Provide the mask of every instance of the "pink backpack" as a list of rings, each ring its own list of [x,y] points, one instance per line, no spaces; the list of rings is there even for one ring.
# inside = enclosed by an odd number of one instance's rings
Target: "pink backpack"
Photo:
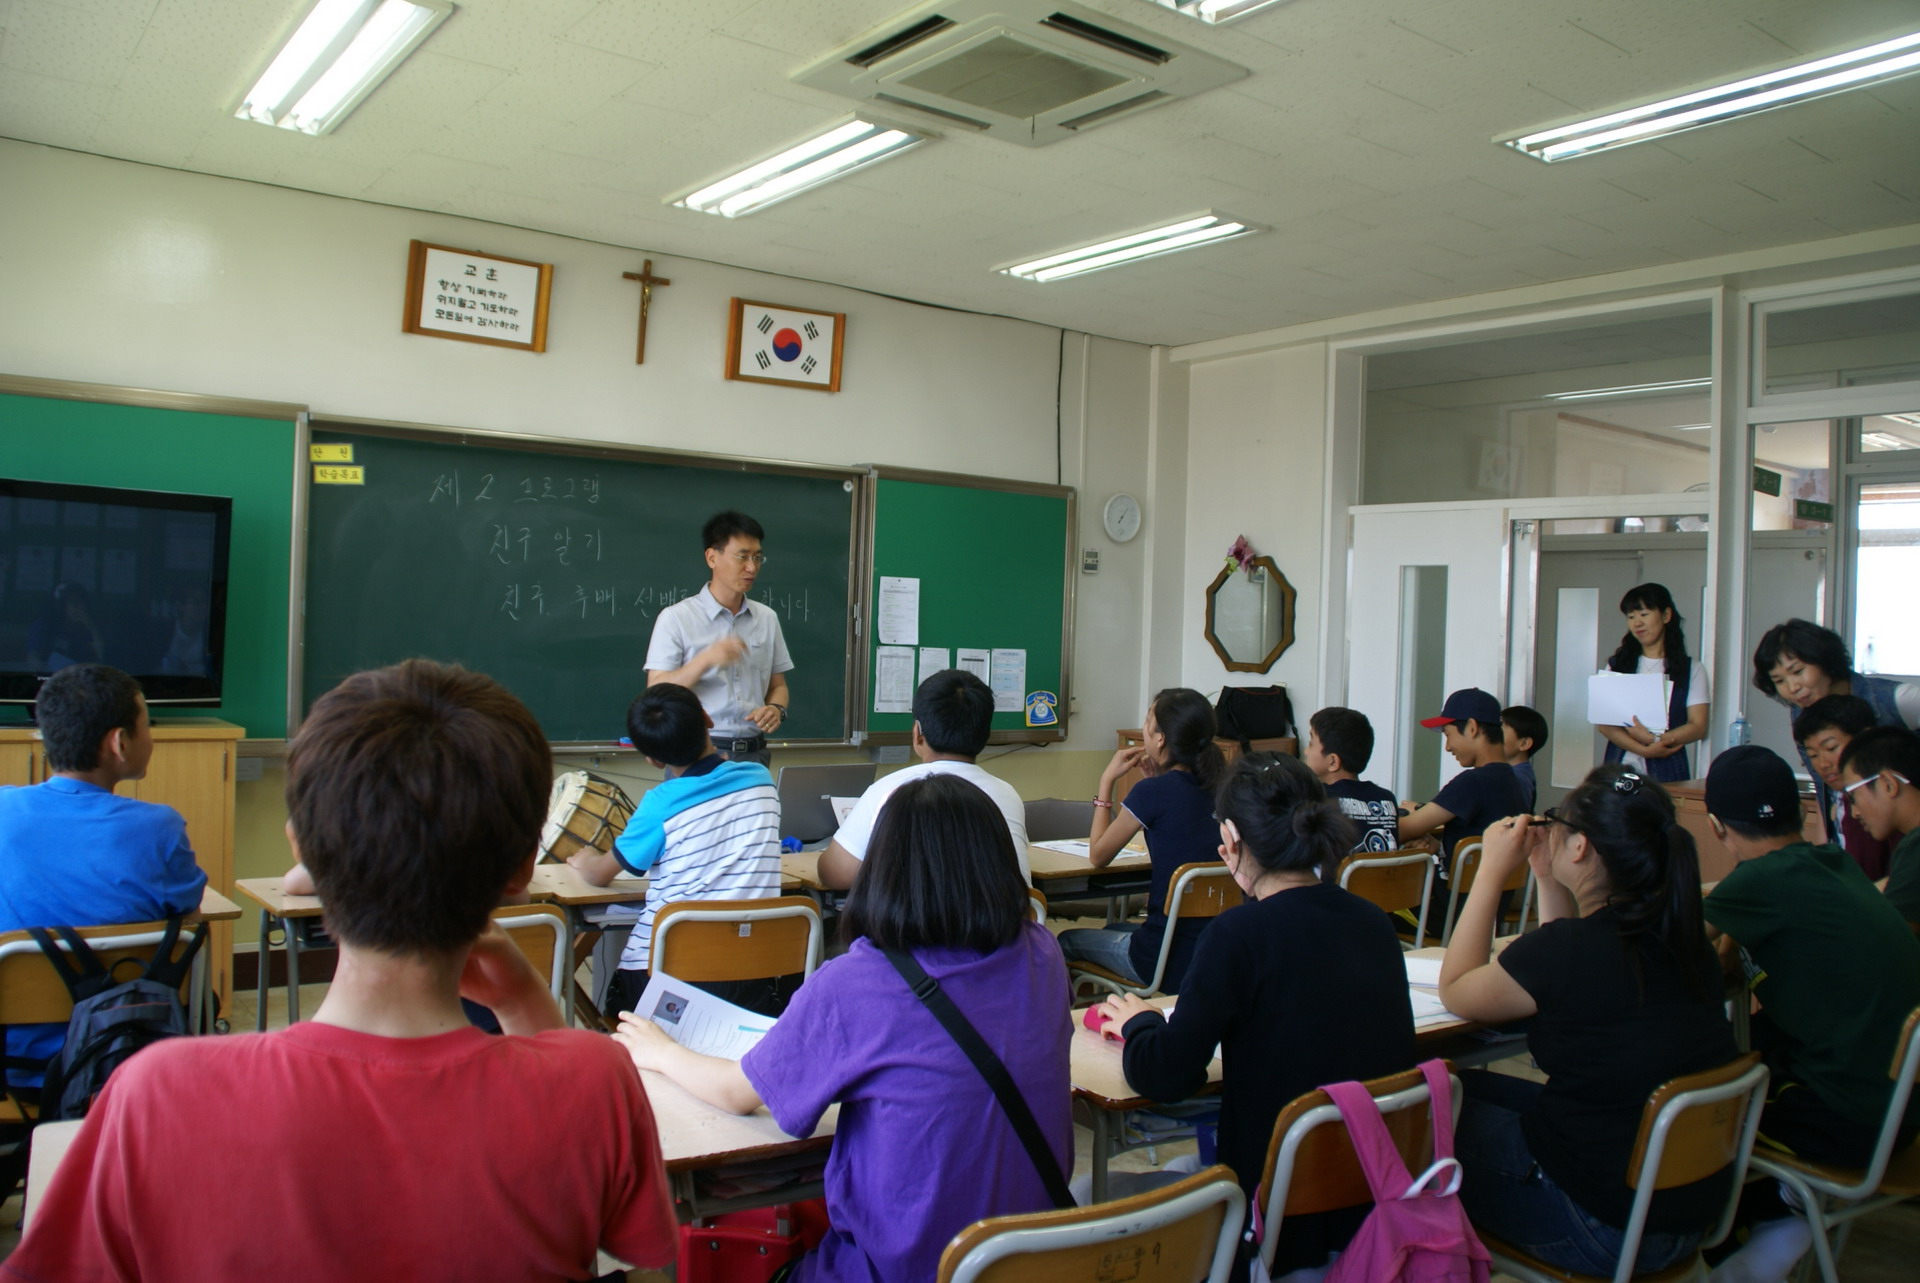
[[[1369,1092],[1358,1082],[1333,1083],[1324,1088],[1339,1108],[1375,1200],[1375,1207],[1324,1276],[1324,1283],[1488,1283],[1490,1254],[1478,1239],[1457,1196],[1462,1173],[1454,1154],[1450,1078],[1444,1061],[1430,1060],[1420,1066],[1430,1089],[1434,1162],[1416,1179],[1411,1176]],[[1445,1189],[1427,1188],[1438,1179],[1445,1181]]]

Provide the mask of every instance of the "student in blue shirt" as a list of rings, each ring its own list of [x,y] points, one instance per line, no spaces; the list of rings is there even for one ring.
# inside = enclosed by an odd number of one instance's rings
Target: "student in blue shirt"
[[[152,921],[197,909],[206,883],[187,838],[184,818],[174,808],[114,794],[115,785],[144,777],[154,749],[148,710],[138,683],[124,672],[99,664],[74,664],[60,670],[45,683],[37,702],[37,715],[52,776],[38,785],[0,789],[0,931],[59,926],[81,927]],[[49,1060],[64,1045],[65,1024],[10,1025],[5,1033],[7,1056]],[[40,1072],[13,1069],[8,1080],[15,1085],[38,1085]]]

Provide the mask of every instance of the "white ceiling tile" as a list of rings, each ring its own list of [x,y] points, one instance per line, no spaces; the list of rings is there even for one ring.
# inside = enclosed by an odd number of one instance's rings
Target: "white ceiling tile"
[[[4,28],[0,30],[0,70],[46,75],[90,84],[113,85],[139,44],[152,3],[77,10],[39,0],[15,0],[4,13]]]

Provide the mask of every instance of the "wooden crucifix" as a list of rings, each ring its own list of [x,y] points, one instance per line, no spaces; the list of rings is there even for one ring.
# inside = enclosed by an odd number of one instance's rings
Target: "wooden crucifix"
[[[624,272],[623,278],[640,282],[641,288],[636,355],[636,364],[644,364],[648,321],[654,286],[666,287],[672,283],[669,279],[653,276],[651,258],[644,260],[642,273]]]

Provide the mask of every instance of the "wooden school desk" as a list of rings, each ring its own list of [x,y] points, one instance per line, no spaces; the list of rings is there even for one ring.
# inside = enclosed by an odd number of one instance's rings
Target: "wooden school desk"
[[[1070,1080],[1075,1101],[1086,1104],[1092,1136],[1090,1155],[1093,1201],[1100,1202],[1107,1198],[1108,1162],[1117,1150],[1127,1112],[1177,1102],[1155,1102],[1139,1095],[1126,1081],[1122,1060],[1122,1044],[1084,1027],[1081,1009],[1069,1013],[1073,1033],[1070,1048]],[[1483,1026],[1471,1021],[1452,1020],[1415,1028],[1416,1053],[1423,1059],[1440,1057],[1479,1063],[1523,1053],[1526,1045],[1523,1040],[1502,1041],[1489,1047],[1467,1037]],[[1216,1095],[1223,1075],[1222,1062],[1217,1056],[1208,1066],[1207,1085],[1198,1096]],[[1163,1009],[1178,1001],[1174,996],[1161,995],[1146,1000],[1151,1005]],[[1421,950],[1414,956],[1441,956],[1445,950]]]
[[[672,1183],[676,1212],[684,1222],[729,1211],[821,1197],[821,1179],[776,1184],[764,1190],[722,1198],[701,1193],[698,1181],[726,1171],[768,1182],[812,1171],[825,1164],[837,1125],[838,1104],[829,1107],[812,1136],[801,1138],[787,1137],[764,1108],[748,1115],[735,1115],[703,1102],[658,1073],[643,1071],[640,1076],[656,1121],[664,1165]]]
[[[259,906],[259,952],[257,972],[257,1004],[256,1031],[265,1032],[267,1025],[267,997],[270,968],[268,940],[275,923],[283,929],[286,944],[288,1023],[299,1021],[299,928],[294,924],[300,920],[319,918],[323,907],[317,896],[292,895],[283,891],[281,877],[236,880],[235,885],[238,894]]]

